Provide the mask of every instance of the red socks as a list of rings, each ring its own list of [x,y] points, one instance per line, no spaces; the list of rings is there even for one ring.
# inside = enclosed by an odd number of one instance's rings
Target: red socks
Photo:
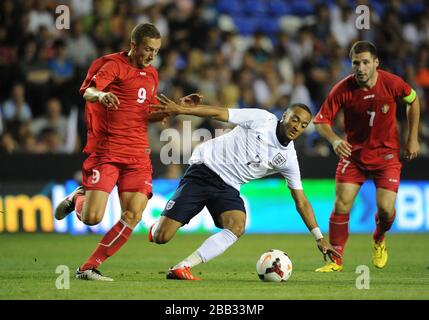
[[[331,245],[342,255],[343,255],[344,248],[349,236],[349,232],[348,228],[349,224],[349,213],[343,214],[332,212],[330,217],[329,224],[329,237]],[[339,265],[342,265],[342,258],[335,258],[335,262]]]
[[[348,239],[349,233],[348,227],[349,223],[349,213],[345,214],[340,214],[332,212],[330,217],[329,224],[329,237],[331,245],[342,255],[344,251],[345,245]],[[378,243],[384,240],[385,233],[390,229],[395,219],[396,210],[393,215],[390,219],[386,219],[376,214],[376,228],[374,232],[373,237],[374,241]],[[336,258],[335,261],[338,265],[342,265],[342,259]]]
[[[98,268],[100,264],[104,262],[107,258],[111,256],[119,250],[127,241],[133,230],[128,226],[121,220],[120,220],[108,231],[102,239],[93,253],[89,258],[86,263],[81,266],[80,269],[82,271],[87,270],[91,268]]]
[[[375,217],[376,223],[376,228],[373,235],[373,238],[376,243],[381,243],[384,239],[385,233],[390,229],[395,219],[396,214],[396,210],[395,210],[392,217],[389,219],[384,218],[379,216],[378,211]]]
[[[86,262],[80,268],[81,271],[87,270],[91,268],[98,268],[101,263],[102,263],[109,257],[116,253],[127,241],[133,230],[121,220],[120,220],[107,232],[98,245],[95,250]],[[76,215],[80,221],[81,219],[81,213],[85,199],[85,195],[77,193],[74,197],[75,209]]]

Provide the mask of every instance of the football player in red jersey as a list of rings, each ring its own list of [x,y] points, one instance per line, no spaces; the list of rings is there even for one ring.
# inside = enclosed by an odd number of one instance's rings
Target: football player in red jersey
[[[141,220],[143,211],[152,195],[152,169],[148,137],[148,121],[161,120],[165,115],[158,113],[151,114],[151,104],[157,104],[158,72],[151,64],[161,46],[161,35],[153,24],[138,24],[131,33],[130,50],[102,56],[92,63],[80,91],[86,101],[87,144],[82,152],[89,154],[83,165],[82,172],[83,186],[79,187],[59,204],[55,211],[55,218],[63,219],[74,210],[81,221],[88,225],[98,224],[103,218],[109,195],[113,188],[117,184],[122,212],[121,218],[106,234],[86,262],[76,270],[76,279],[112,281],[112,279],[101,275],[97,267],[116,252],[126,243],[134,228]]]
[[[378,268],[384,268],[388,257],[385,242],[385,234],[391,227],[395,218],[395,202],[400,180],[401,165],[400,158],[400,141],[396,126],[396,99],[403,99],[407,104],[408,135],[404,150],[406,160],[411,160],[417,157],[419,153],[418,131],[420,108],[419,100],[414,90],[397,75],[378,69],[379,63],[376,46],[366,41],[358,41],[351,47],[350,56],[354,73],[339,82],[333,87],[314,120],[318,132],[331,143],[335,152],[340,158],[336,172],[335,205],[329,221],[329,233],[330,243],[342,255],[348,236],[349,213],[359,189],[368,176],[372,176],[376,187],[376,227],[373,237],[372,262]],[[331,127],[337,113],[341,109],[344,113],[346,140],[335,134]],[[330,262],[315,271],[319,272],[333,272],[343,270],[341,257],[334,262]]]

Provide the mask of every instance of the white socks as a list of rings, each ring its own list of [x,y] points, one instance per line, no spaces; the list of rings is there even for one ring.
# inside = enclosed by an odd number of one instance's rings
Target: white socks
[[[190,267],[191,268],[203,262],[201,257],[196,250],[192,254],[182,261],[173,267],[173,269],[177,269],[186,267]]]
[[[228,248],[238,240],[237,236],[228,229],[224,229],[219,232],[213,235],[204,241],[204,242],[197,250],[184,260],[175,266],[174,268],[182,268],[186,266],[191,268],[203,262],[205,263],[221,254]]]
[[[159,225],[159,219],[156,223],[154,223],[152,228],[151,231],[150,229],[151,233],[153,239],[155,232],[157,229]]]
[[[204,263],[205,263],[221,254],[228,248],[238,240],[237,236],[228,229],[223,229],[223,230],[213,235],[206,240],[200,247],[197,251],[201,258]]]

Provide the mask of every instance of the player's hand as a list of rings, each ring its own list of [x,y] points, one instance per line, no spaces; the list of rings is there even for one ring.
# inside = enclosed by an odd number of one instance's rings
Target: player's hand
[[[169,115],[175,115],[179,112],[182,107],[178,104],[164,95],[165,94],[161,94],[161,96],[157,96],[158,101],[162,103],[160,104],[155,104],[151,105],[152,108],[157,109],[156,113],[165,113]]]
[[[200,104],[203,98],[203,96],[199,94],[195,93],[193,93],[191,94],[181,98],[180,100],[180,104],[183,105],[196,105]]]
[[[351,156],[352,154],[352,145],[346,141],[341,139],[336,139],[332,144],[334,151],[340,158],[347,158]]]
[[[420,146],[418,140],[408,140],[405,146],[405,159],[410,160],[416,159],[420,151]]]
[[[335,262],[334,257],[339,258],[341,258],[341,255],[332,247],[330,243],[329,243],[323,238],[322,238],[317,241],[317,245],[319,249],[323,254],[324,255],[324,259],[326,262],[326,256],[328,256],[331,261],[334,262]]]
[[[118,109],[120,104],[119,100],[116,95],[110,92],[102,92],[98,97],[99,102],[101,103],[108,108],[111,108]]]

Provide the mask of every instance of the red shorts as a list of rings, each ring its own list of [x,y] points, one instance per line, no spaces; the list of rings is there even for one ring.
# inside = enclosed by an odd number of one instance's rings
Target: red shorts
[[[91,154],[83,163],[82,174],[82,184],[86,190],[98,190],[110,193],[115,185],[118,185],[118,192],[139,192],[145,194],[149,200],[152,196],[152,166],[149,156],[146,158],[122,158]]]
[[[381,188],[386,189],[392,191],[396,193],[399,187],[401,170],[402,165],[400,162],[391,164],[383,168],[372,170],[367,170],[359,166],[353,161],[345,159],[341,159],[338,164],[336,171],[336,176],[335,178],[337,183],[349,183],[362,185],[369,176],[373,176],[372,177],[375,183],[376,188]]]

